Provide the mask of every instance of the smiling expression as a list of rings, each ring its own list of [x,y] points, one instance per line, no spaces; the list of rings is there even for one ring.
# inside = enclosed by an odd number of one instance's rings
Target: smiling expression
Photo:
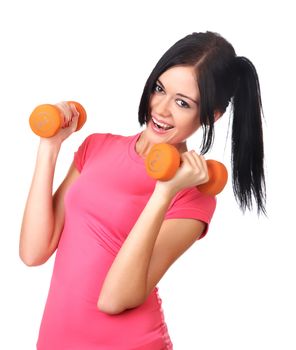
[[[173,144],[178,148],[183,148],[187,138],[191,136],[200,126],[199,117],[200,96],[194,67],[190,66],[174,66],[160,75],[155,84],[150,99],[150,115],[148,119],[147,127],[141,136],[145,138],[144,144],[153,144],[163,142]]]

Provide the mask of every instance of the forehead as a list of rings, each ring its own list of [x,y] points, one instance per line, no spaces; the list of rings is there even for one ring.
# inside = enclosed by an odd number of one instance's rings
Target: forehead
[[[175,66],[162,73],[159,77],[159,79],[164,86],[165,86],[166,90],[170,90],[171,92],[178,93],[187,94],[190,96],[198,98],[199,94],[199,91],[197,83],[197,79],[196,75],[195,68],[190,66]]]

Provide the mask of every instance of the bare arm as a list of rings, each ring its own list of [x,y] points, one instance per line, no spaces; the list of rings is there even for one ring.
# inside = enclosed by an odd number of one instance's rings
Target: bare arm
[[[52,192],[55,167],[61,144],[76,128],[78,116],[73,114],[72,121],[68,127],[60,130],[58,134],[49,139],[45,139],[41,138],[37,154],[35,169],[24,212],[21,228],[19,247],[19,254],[21,259],[25,264],[30,266],[39,265],[47,261],[56,249],[64,221],[63,197],[67,188],[75,179],[79,174],[78,170],[72,164],[68,173],[65,179],[53,197]]]
[[[20,257],[25,264],[29,266],[41,265],[46,262],[55,251],[57,247],[64,224],[64,195],[71,183],[79,176],[79,172],[72,163],[68,172],[65,178],[53,196],[52,194],[52,188],[54,168],[54,158],[51,153],[47,150],[44,152],[38,151],[36,166],[30,190],[25,208],[21,230],[19,250]],[[40,156],[42,160],[38,159]]]
[[[174,261],[189,248],[202,233],[205,227],[204,223],[198,220],[190,219],[164,220],[165,214],[174,195],[183,188],[206,182],[208,175],[204,158],[188,153],[183,158],[183,165],[172,180],[163,182],[157,182],[155,189],[141,214],[122,246],[108,272],[101,290],[97,305],[101,311],[111,314],[116,314],[130,308],[136,307],[143,303],[156,284]]]

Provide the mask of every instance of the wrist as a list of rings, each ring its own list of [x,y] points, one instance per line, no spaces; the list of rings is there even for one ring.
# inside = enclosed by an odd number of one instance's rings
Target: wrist
[[[38,155],[42,156],[43,158],[47,158],[56,159],[58,156],[61,146],[61,144],[53,143],[46,139],[41,138],[40,141],[38,151]]]
[[[171,202],[171,201],[177,193],[178,191],[169,188],[162,183],[164,182],[158,181],[157,181],[155,187],[154,192],[153,194],[157,197],[159,197],[159,200],[167,202]]]
[[[57,152],[60,150],[61,146],[61,142],[52,142],[51,138],[46,138],[40,137],[39,148],[45,151],[50,152]]]

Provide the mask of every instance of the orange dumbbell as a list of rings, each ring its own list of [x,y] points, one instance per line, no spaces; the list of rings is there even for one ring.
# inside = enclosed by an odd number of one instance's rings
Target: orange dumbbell
[[[177,149],[173,146],[169,144],[164,143],[160,143],[153,146],[145,160],[145,164],[148,175],[155,179],[165,181],[171,179],[175,174],[181,163],[181,158],[179,153]],[[221,192],[227,183],[228,175],[226,167],[221,163],[217,161],[213,160],[206,160],[209,178],[208,182],[197,186],[198,190],[204,193],[214,196]]]
[[[31,114],[29,119],[29,123],[31,128],[34,133],[41,137],[45,137],[46,138],[54,136],[57,132],[64,124],[64,118],[62,113],[58,107],[54,105],[48,104],[44,104],[36,107]],[[86,112],[82,105],[77,102],[72,101],[68,101],[67,104],[74,104],[79,114],[78,122],[77,126],[76,131],[80,130],[86,121]]]

